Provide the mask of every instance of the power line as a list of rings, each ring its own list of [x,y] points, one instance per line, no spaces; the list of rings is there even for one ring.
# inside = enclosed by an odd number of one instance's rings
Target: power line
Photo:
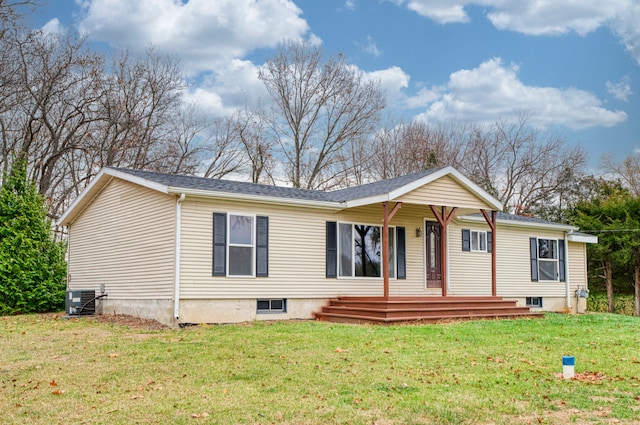
[[[582,230],[582,229],[578,232],[585,233],[612,233],[633,232],[640,232],[640,229],[613,229],[605,230],[607,229],[599,230]]]

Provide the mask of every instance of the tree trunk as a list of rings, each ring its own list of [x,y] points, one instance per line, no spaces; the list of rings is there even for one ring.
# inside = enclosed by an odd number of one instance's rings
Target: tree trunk
[[[614,310],[614,297],[613,290],[612,267],[612,261],[610,258],[606,258],[603,260],[603,264],[605,279],[607,296],[608,304],[608,312],[613,314]]]

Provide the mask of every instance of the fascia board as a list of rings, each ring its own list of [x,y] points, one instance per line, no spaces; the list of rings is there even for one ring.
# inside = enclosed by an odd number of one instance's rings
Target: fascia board
[[[144,187],[166,194],[168,194],[169,186],[158,183],[139,177],[118,170],[106,168],[106,173],[118,178],[138,185]]]
[[[85,200],[89,201],[91,199],[100,192],[100,189],[110,181],[112,177],[106,172],[106,169],[101,169],[82,192],[78,195],[70,205],[56,221],[56,225],[61,226],[65,226],[69,224],[71,220],[79,211],[80,206],[85,204]]]
[[[458,171],[452,167],[448,167],[445,169],[449,169],[449,174],[462,185],[467,189],[483,200],[491,206],[493,210],[500,211],[504,208],[503,204],[497,199],[484,190],[462,174]]]
[[[346,201],[345,204],[346,208],[351,208],[378,203],[385,202],[390,200],[389,194],[385,193],[385,194],[362,198]]]
[[[187,196],[214,199],[227,199],[231,200],[251,202],[267,204],[299,206],[333,210],[339,211],[347,207],[344,203],[323,201],[306,200],[290,198],[285,198],[243,194],[228,192],[221,192],[202,190],[187,189],[178,187],[169,187],[167,193],[177,195],[183,193]]]
[[[498,219],[497,223],[504,226],[531,228],[539,229],[556,230],[568,232],[575,231],[579,229],[574,226],[552,223],[540,223],[522,222],[510,220]],[[486,223],[484,217],[461,216],[456,218],[456,221],[465,222],[479,222]]]
[[[388,193],[377,196],[353,200],[348,202],[349,207],[365,205],[377,202],[381,202],[393,200],[434,181],[448,175],[450,176],[468,190],[488,204],[494,210],[499,211],[503,209],[502,203],[482,189],[451,166],[444,168],[405,185]]]
[[[598,242],[598,237],[593,235],[589,235],[580,233],[581,234],[568,233],[567,238],[570,242],[588,243],[592,243],[597,244]]]

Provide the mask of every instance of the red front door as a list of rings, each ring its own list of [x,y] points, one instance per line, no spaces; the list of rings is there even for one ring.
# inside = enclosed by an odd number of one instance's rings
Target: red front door
[[[442,288],[441,252],[441,227],[439,223],[426,221],[425,223],[426,249],[426,280],[427,288]]]

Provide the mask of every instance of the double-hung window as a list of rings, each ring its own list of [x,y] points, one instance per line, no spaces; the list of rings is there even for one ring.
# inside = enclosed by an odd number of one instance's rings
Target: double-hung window
[[[545,238],[530,238],[531,270],[531,276],[533,281],[565,281],[565,277],[566,273],[565,268],[565,251],[564,240]]]
[[[249,214],[229,213],[213,213],[213,276],[262,277],[268,276],[268,233],[269,221],[268,217]]]
[[[471,251],[486,252],[487,250],[487,233],[484,231],[479,231],[471,230],[470,234],[471,240]]]
[[[231,276],[254,276],[255,252],[255,242],[254,238],[255,230],[255,216],[249,215],[228,214],[228,221],[228,274]]]
[[[488,231],[482,231],[466,229],[462,229],[462,251],[481,252],[492,252],[492,232]]]
[[[539,279],[553,281],[558,280],[558,241],[553,239],[538,239],[538,261]]]

